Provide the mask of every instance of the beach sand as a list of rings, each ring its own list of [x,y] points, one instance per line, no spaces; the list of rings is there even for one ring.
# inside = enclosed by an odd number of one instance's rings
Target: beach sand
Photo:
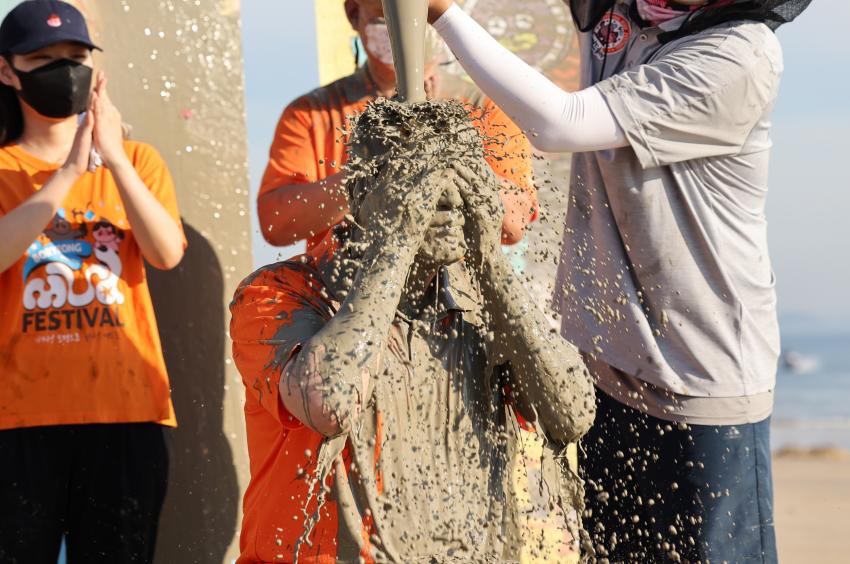
[[[839,564],[850,562],[850,453],[838,450],[816,451],[787,451],[779,453],[774,460],[775,514],[780,561],[784,564]]]

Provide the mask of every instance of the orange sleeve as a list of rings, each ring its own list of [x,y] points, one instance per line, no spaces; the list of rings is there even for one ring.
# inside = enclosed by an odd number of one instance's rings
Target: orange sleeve
[[[533,203],[533,209],[531,215],[531,221],[536,220],[538,214],[536,189],[533,182],[532,149],[531,144],[523,133],[492,100],[487,99],[484,109],[474,121],[484,139],[485,157],[496,175],[512,183],[519,188],[531,194]]]
[[[142,181],[180,227],[184,250],[187,246],[187,243],[178,206],[174,183],[169,169],[158,151],[152,146],[142,143],[127,142],[125,146],[132,159],[133,165]]]
[[[283,112],[278,123],[269,153],[269,160],[260,187],[259,194],[263,194],[282,185],[311,183],[319,181],[318,159],[311,135],[313,131],[310,103],[305,96],[290,104]]]
[[[18,162],[9,152],[7,148],[0,147],[0,219],[17,206],[17,199],[12,197],[15,192],[15,184],[20,184],[20,177],[17,173],[19,166]]]
[[[510,181],[524,190],[534,191],[532,163],[532,149],[529,141],[522,132],[494,102],[487,100],[486,106],[480,119],[481,123],[479,127],[483,136],[487,161],[497,175]]]
[[[333,315],[330,305],[322,299],[317,288],[311,286],[311,273],[293,261],[260,269],[239,286],[230,307],[231,315],[230,333],[233,346],[233,357],[245,385],[249,403],[257,403],[285,427],[292,429],[302,427],[301,423],[286,410],[280,398],[279,385],[284,367],[305,342],[318,332]]]

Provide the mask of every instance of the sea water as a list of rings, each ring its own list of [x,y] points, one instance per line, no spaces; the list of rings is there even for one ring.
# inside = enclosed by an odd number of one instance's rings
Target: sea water
[[[783,354],[794,351],[819,364],[808,373],[796,373],[781,363],[778,371],[774,411],[771,430],[773,450],[792,446],[806,448],[826,446],[835,446],[850,450],[850,325],[846,328],[830,331],[797,329],[783,334]]]

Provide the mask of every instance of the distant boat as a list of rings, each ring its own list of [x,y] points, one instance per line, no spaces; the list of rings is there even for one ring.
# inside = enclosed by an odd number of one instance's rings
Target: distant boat
[[[792,350],[785,353],[782,358],[783,366],[789,371],[798,375],[803,375],[811,373],[817,370],[820,366],[820,360],[816,357],[805,355],[797,351]]]

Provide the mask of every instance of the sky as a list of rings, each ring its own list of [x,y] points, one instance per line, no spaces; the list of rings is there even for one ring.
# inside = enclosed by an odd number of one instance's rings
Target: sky
[[[816,0],[799,19],[778,32],[785,54],[785,69],[780,96],[774,112],[772,165],[767,212],[771,254],[777,278],[780,314],[791,323],[815,323],[850,331],[850,183],[841,165],[850,142],[850,46],[840,24],[850,22],[850,3],[842,0]],[[290,0],[243,0],[242,8],[251,181],[252,189],[257,190],[276,122],[284,106],[298,96],[318,86],[313,2]],[[287,257],[294,251],[270,249],[262,244],[255,224],[255,263],[264,264],[278,256]]]
[[[294,99],[318,86],[318,61],[316,45],[316,26],[313,2],[300,0],[243,0],[241,13],[243,38],[243,52],[246,82],[246,98],[249,153],[249,168],[252,203],[252,229],[255,267],[290,257],[300,252],[300,248],[279,249],[267,245],[260,235],[256,214],[256,195],[267,160],[269,149],[277,122],[285,106]],[[297,22],[297,25],[281,26],[281,22]]]

